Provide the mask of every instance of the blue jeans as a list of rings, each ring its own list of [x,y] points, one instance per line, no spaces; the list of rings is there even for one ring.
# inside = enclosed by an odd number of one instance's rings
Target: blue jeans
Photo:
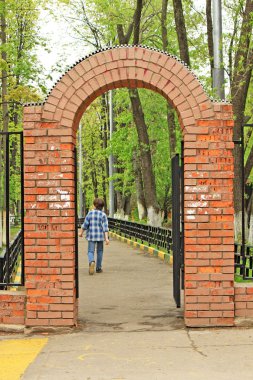
[[[102,267],[103,252],[103,248],[104,242],[102,241],[88,241],[88,255],[89,265],[92,261],[96,261],[94,260],[95,248],[97,244],[97,256],[96,269],[101,269]]]

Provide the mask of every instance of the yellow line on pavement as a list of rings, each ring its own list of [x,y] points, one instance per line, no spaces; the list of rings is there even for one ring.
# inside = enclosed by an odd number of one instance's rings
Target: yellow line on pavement
[[[6,340],[0,341],[0,350],[1,354],[0,369],[0,380],[19,380],[26,369],[35,359],[41,350],[46,344],[48,340],[46,337],[41,339],[30,339]]]

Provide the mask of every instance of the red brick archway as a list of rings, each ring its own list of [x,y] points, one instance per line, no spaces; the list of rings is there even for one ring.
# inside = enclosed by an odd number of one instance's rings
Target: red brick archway
[[[232,140],[233,118],[231,105],[223,103],[212,103],[195,75],[180,61],[171,55],[141,46],[122,46],[104,50],[94,54],[76,64],[58,81],[43,104],[39,105],[28,105],[24,109],[25,159],[25,263],[27,296],[26,311],[26,325],[75,325],[77,318],[77,304],[75,294],[75,276],[74,243],[75,239],[74,216],[75,210],[74,187],[74,150],[78,123],[84,111],[95,98],[110,89],[123,87],[151,89],[163,95],[177,110],[184,137],[185,224],[185,321],[188,326],[233,325],[234,321],[233,200],[233,173]]]

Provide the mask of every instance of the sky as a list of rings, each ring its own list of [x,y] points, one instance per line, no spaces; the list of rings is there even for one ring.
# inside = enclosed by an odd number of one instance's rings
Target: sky
[[[37,53],[39,61],[44,68],[45,75],[49,74],[53,78],[47,80],[46,83],[49,90],[59,78],[64,71],[66,70],[67,66],[71,66],[78,60],[83,57],[88,53],[88,49],[83,46],[75,40],[72,35],[68,24],[65,22],[64,17],[60,17],[59,10],[55,9],[55,14],[58,15],[57,19],[46,10],[42,10],[39,21],[40,35],[46,40],[46,44],[49,48],[49,51],[42,47],[37,48]]]

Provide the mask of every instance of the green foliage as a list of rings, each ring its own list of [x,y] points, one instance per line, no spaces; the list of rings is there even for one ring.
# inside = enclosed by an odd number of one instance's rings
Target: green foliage
[[[8,131],[18,131],[22,130],[22,103],[33,101],[37,101],[42,98],[42,92],[38,87],[38,83],[40,82],[41,68],[38,62],[36,51],[37,46],[41,43],[38,32],[38,25],[37,25],[39,13],[38,2],[34,0],[5,0],[1,5],[0,12],[5,25],[6,43],[3,43],[3,36],[0,48],[0,76],[4,75],[7,81],[6,85],[2,83],[2,87],[5,86],[7,94],[4,98],[0,97],[0,105],[7,104],[8,119],[5,118],[5,126],[7,121]],[[10,212],[16,215],[20,214],[21,191],[20,178],[20,144],[17,136],[11,136],[10,141]],[[4,174],[5,170],[4,163],[5,159],[4,154],[4,145],[1,141],[0,148],[1,159],[0,174],[0,190],[1,198],[0,207],[4,209],[5,205],[4,198],[5,194],[4,187]],[[3,110],[1,105],[0,117],[0,130],[4,130]]]
[[[42,93],[36,84],[40,82],[40,78],[41,68],[38,62],[36,51],[37,46],[41,43],[38,34],[37,24],[39,13],[37,1],[33,0],[5,0],[5,6],[2,10],[6,23],[6,44],[1,43],[0,50],[6,52],[6,61],[1,56],[0,63],[0,76],[5,69],[8,83],[7,95],[5,99],[8,103],[9,113],[9,131],[22,129],[22,103],[41,100]],[[0,112],[0,121],[2,117]]]
[[[83,129],[82,138],[83,144],[84,172],[83,172],[85,179],[82,187],[86,190],[86,197],[90,204],[94,196],[94,190],[92,180],[92,172],[97,174],[99,194],[102,195],[102,187],[105,175],[105,158],[113,153],[115,173],[112,178],[114,181],[115,190],[121,192],[123,196],[131,195],[135,198],[135,189],[133,169],[133,155],[134,151],[139,152],[137,133],[133,120],[130,104],[129,94],[127,89],[119,89],[114,91],[114,130],[111,141],[108,142],[108,146],[105,151],[102,146],[101,123],[103,110],[101,106],[101,98],[97,99],[89,108],[85,113],[82,119]],[[140,95],[147,124],[153,163],[153,168],[155,175],[158,201],[162,209],[163,206],[166,187],[171,188],[171,170],[169,144],[169,138],[167,120],[167,102],[162,96],[151,91],[141,89]],[[181,134],[179,125],[177,121],[178,152],[180,149],[180,144]],[[107,178],[106,183],[107,184],[111,178]]]
[[[101,148],[102,140],[100,118],[101,108],[101,104],[100,99],[98,99],[92,103],[92,104],[84,115],[81,122],[82,124],[82,141],[83,163],[83,181],[82,185],[85,190],[86,198],[87,205],[92,205],[93,200],[96,194],[95,195],[94,183],[97,186],[98,196],[103,197],[103,188],[105,165],[105,151]]]

